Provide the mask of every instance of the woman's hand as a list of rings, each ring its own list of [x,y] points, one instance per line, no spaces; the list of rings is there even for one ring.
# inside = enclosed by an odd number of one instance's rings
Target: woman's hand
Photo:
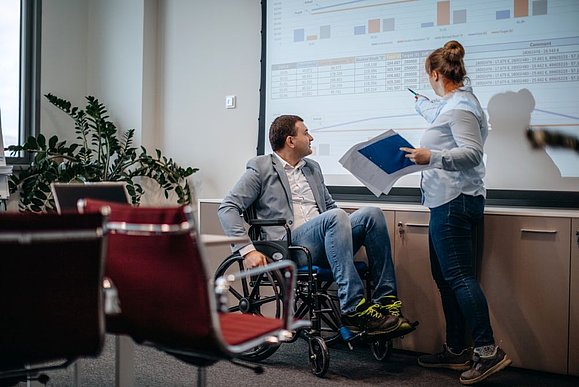
[[[431,151],[426,148],[413,148],[401,147],[400,150],[408,153],[404,156],[414,163],[418,165],[427,165],[430,163]]]

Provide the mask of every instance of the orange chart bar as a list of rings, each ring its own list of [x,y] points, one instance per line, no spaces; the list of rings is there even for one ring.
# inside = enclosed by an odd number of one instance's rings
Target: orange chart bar
[[[450,24],[450,1],[439,1],[437,4],[437,25],[446,25]]]
[[[368,20],[368,33],[379,33],[380,31],[380,19],[370,19],[372,20]]]
[[[514,0],[514,16],[515,18],[520,17],[524,17],[528,16],[529,10],[528,0]]]

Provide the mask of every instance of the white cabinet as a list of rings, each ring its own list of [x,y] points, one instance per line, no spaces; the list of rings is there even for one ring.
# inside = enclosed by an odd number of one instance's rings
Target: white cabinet
[[[569,349],[568,374],[579,376],[579,218],[572,219],[571,238],[571,260],[570,264],[571,268],[570,299]]]
[[[519,216],[486,215],[485,220],[485,239],[480,281],[488,300],[492,326],[497,343],[501,345],[512,359],[514,366],[563,374],[567,373],[567,353],[569,325],[569,284],[570,266],[569,262],[570,230],[570,218],[560,218]]]
[[[445,325],[439,291],[431,275],[428,242],[428,232],[429,212],[418,212],[396,211],[396,226],[394,242],[394,259],[395,263],[399,298],[403,301],[403,314],[411,320],[418,320],[420,324],[415,331],[403,338],[395,340],[395,348],[421,352],[431,353],[440,351],[445,340]]]

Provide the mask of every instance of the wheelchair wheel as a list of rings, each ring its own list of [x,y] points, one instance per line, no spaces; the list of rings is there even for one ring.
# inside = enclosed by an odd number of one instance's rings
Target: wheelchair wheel
[[[323,338],[317,336],[309,337],[309,361],[311,369],[314,374],[319,377],[323,377],[326,373],[329,367],[329,351],[327,346]]]
[[[284,283],[281,274],[277,272],[273,272],[256,276],[243,278],[240,282],[232,284],[229,290],[229,312],[259,315],[275,318],[280,318],[283,311],[283,293],[280,284]],[[215,272],[215,278],[244,270],[243,263],[243,259],[240,255],[234,254],[224,260]],[[267,358],[273,354],[278,348],[280,344],[262,344],[244,353],[240,358],[250,361],[259,361]]]
[[[371,347],[372,353],[375,359],[379,361],[386,361],[390,357],[392,350],[392,340],[382,339],[371,343]]]

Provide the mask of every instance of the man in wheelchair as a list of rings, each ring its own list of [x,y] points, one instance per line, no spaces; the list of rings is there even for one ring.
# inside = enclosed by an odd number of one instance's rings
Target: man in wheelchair
[[[292,244],[305,246],[311,253],[314,265],[330,268],[337,286],[342,324],[355,333],[363,331],[369,334],[387,334],[392,337],[400,336],[414,330],[414,326],[401,313],[401,301],[397,299],[396,282],[387,227],[382,211],[375,207],[366,207],[349,214],[338,208],[325,185],[321,169],[318,163],[306,157],[312,153],[311,144],[313,139],[300,116],[285,115],[275,118],[270,128],[269,138],[273,153],[256,157],[248,161],[245,173],[223,200],[217,213],[227,236],[247,236],[243,221],[240,215],[252,205],[258,219],[285,219],[291,230]],[[354,255],[361,246],[365,246],[374,287],[371,301],[365,298],[364,284],[354,265]],[[251,244],[232,246],[244,259],[244,265],[248,268],[267,264],[266,257]],[[279,240],[286,237],[285,230],[273,227],[261,229],[262,239]]]

